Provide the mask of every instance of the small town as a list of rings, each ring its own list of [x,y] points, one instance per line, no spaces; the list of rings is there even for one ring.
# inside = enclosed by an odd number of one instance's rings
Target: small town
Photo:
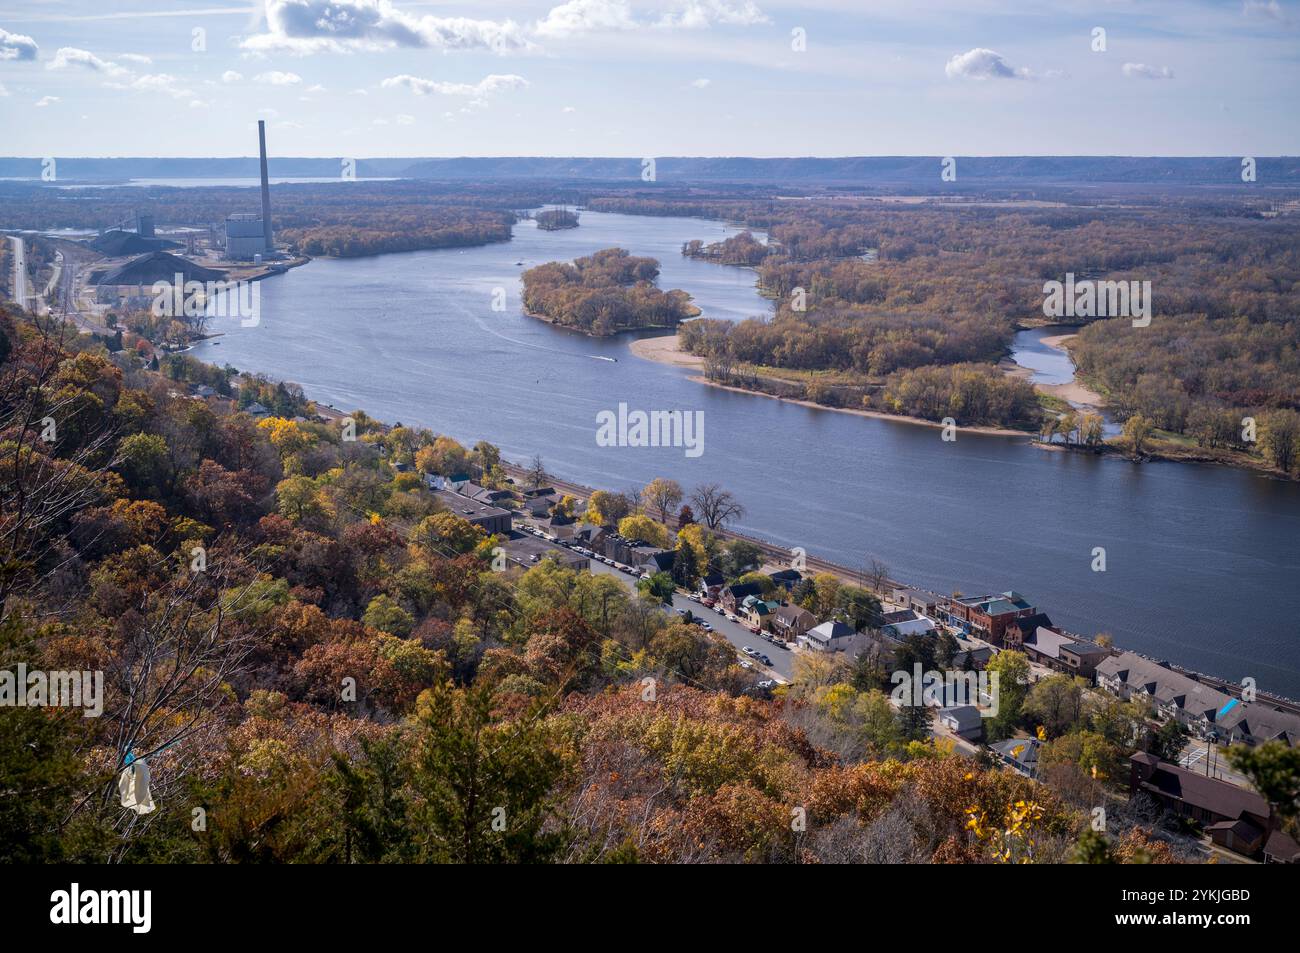
[[[826,866],[887,870],[870,929],[878,943],[916,943],[926,927],[1066,923],[1079,937],[1239,944],[1292,923],[1286,868],[1300,865],[1300,64],[1300,0],[876,0],[254,0],[0,3],[0,780],[0,863],[19,873],[3,894],[18,946],[118,939],[188,944],[206,926],[265,922],[302,945],[374,943],[404,923],[437,938],[450,917],[538,932],[549,897],[480,889],[439,906],[424,867],[783,867],[810,877],[782,883],[785,906]],[[642,916],[662,932],[679,913]]]
[[[1183,746],[1169,750],[1169,761],[1142,751],[1129,757],[1129,792],[1150,795],[1166,810],[1202,829],[1207,847],[1227,859],[1288,863],[1300,862],[1300,845],[1282,830],[1271,806],[1217,754],[1220,745],[1300,744],[1300,709],[1281,698],[1275,704],[1242,700],[1240,688],[1232,694],[1160,662],[1055,629],[1049,616],[1014,591],[978,596],[944,596],[875,579],[879,613],[869,626],[858,626],[841,610],[824,619],[803,606],[817,582],[812,574],[766,560],[770,554],[751,541],[756,561],[731,580],[719,572],[697,573],[690,585],[678,585],[673,562],[683,549],[657,546],[583,519],[587,498],[562,493],[552,485],[490,490],[474,483],[469,474],[421,474],[442,505],[497,540],[508,563],[526,570],[545,558],[572,570],[622,574],[631,588],[640,583],[657,594],[666,593],[665,607],[736,650],[740,667],[755,674],[754,691],[768,694],[789,683],[802,655],[841,658],[849,665],[869,664],[894,672],[919,657],[946,668],[980,672],[1002,651],[1024,655],[1030,683],[1062,675],[1090,691],[1146,706],[1150,724],[1170,728]],[[985,756],[1028,778],[1038,778],[1038,753],[1045,738],[1026,732],[988,743],[978,703],[937,707],[931,736],[969,757]],[[839,566],[835,583],[849,586],[860,577]],[[410,465],[393,463],[399,473]]]

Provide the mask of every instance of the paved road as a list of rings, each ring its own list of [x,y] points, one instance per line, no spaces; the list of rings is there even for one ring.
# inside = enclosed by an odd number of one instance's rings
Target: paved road
[[[715,632],[722,636],[736,648],[738,657],[743,646],[749,646],[768,656],[773,663],[770,669],[755,662],[756,677],[774,677],[780,681],[787,682],[791,679],[792,659],[793,652],[773,644],[752,633],[742,625],[730,621],[720,614],[679,594],[673,594],[673,610],[687,610],[710,624]],[[591,561],[591,572],[610,574],[621,580],[631,589],[635,590],[637,577],[623,573],[602,563]]]
[[[1201,775],[1216,778],[1246,789],[1255,790],[1248,779],[1233,770],[1224,755],[1222,747],[1198,739],[1190,738],[1177,759],[1179,765]]]
[[[21,310],[27,310],[29,295],[26,272],[25,251],[25,241],[19,236],[9,236],[13,249],[13,280],[12,285],[13,293],[12,297]]]

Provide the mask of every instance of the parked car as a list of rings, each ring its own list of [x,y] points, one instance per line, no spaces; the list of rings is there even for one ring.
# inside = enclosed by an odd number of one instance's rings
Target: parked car
[[[759,660],[765,665],[770,667],[773,663],[769,657],[765,655],[760,655],[762,656],[758,656]]]
[[[774,688],[776,684],[774,680],[770,679],[764,679],[757,682],[757,687],[761,689],[770,690]]]
[[[746,660],[740,661],[740,666],[744,669],[752,669],[753,665],[751,661]]]
[[[698,620],[696,620],[703,629],[707,631],[713,631],[713,627],[709,623]]]
[[[753,657],[759,654],[752,647],[748,646],[744,646],[742,650],[745,655]]]

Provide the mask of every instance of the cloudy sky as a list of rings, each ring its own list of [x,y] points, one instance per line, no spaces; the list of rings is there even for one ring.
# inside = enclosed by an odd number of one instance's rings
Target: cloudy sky
[[[542,0],[270,0],[249,4],[186,0],[0,0],[0,153],[8,155],[227,156],[253,153],[252,123],[266,117],[274,153],[307,156],[602,155],[984,155],[1013,154],[1300,155],[1300,0],[800,0]]]

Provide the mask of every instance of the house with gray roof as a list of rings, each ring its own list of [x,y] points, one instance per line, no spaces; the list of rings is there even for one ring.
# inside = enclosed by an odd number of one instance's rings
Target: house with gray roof
[[[939,712],[938,717],[940,724],[959,737],[968,740],[975,740],[982,736],[984,728],[984,721],[978,708],[972,705],[960,705],[951,707],[942,708]]]
[[[1045,624],[1022,628],[1023,636],[1021,649],[1030,660],[1064,673],[1093,679],[1097,665],[1110,654],[1101,646],[1062,633]]]
[[[481,528],[489,535],[510,533],[512,526],[512,515],[510,511],[478,501],[449,489],[433,490],[433,495],[439,504],[447,511]]]
[[[824,652],[845,651],[857,633],[852,627],[840,621],[828,621],[819,624],[797,638],[797,644],[811,651]]]
[[[1097,684],[1123,699],[1140,698],[1150,701],[1159,717],[1176,720],[1201,737],[1212,737],[1223,743],[1244,743],[1250,745],[1276,740],[1292,745],[1300,744],[1300,715],[1280,710],[1260,702],[1246,702],[1159,663],[1130,652],[1122,652],[1103,660],[1096,667]]]
[[[1038,756],[1041,743],[1037,738],[1013,738],[991,744],[989,748],[1000,762],[1026,777],[1036,778],[1038,773]]]
[[[816,624],[816,618],[812,613],[798,605],[783,605],[776,609],[772,619],[773,632],[788,642],[794,642]]]

